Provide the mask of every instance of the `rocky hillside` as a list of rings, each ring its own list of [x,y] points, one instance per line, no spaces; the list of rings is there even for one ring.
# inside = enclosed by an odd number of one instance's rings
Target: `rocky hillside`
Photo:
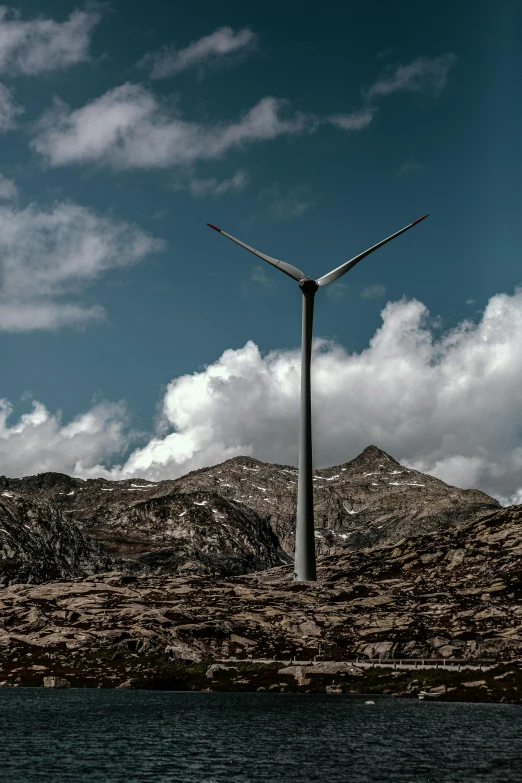
[[[258,573],[228,578],[212,578],[207,575],[127,575],[115,572],[67,582],[59,581],[40,586],[16,585],[0,590],[0,642],[1,682],[41,682],[42,673],[68,677],[72,684],[115,686],[131,680],[149,685],[183,671],[185,686],[193,666],[236,665],[231,659],[310,659],[320,653],[324,661],[345,661],[356,657],[467,659],[490,658],[506,662],[522,658],[522,506],[497,510],[460,527],[404,539],[394,544],[320,558],[317,583],[294,583],[291,564]],[[294,675],[270,664],[274,687],[294,680]],[[248,690],[250,680],[240,673],[233,676]],[[464,677],[485,683],[481,676]]]
[[[159,564],[162,559],[174,567],[195,562],[221,573],[236,573],[266,568],[288,560],[268,531],[267,521],[288,555],[293,555],[297,489],[297,470],[293,467],[263,463],[248,457],[237,457],[215,466],[195,471],[179,479],[156,482],[141,480],[109,481],[102,479],[80,480],[56,472],[16,479],[0,477],[0,491],[14,492],[23,497],[45,500],[65,514],[88,535],[97,538],[112,554],[135,558],[150,553],[149,561]],[[499,502],[477,490],[463,490],[448,485],[437,479],[406,468],[376,446],[369,446],[356,458],[339,466],[314,471],[317,554],[331,554],[397,541],[403,537],[451,528],[499,508]],[[224,569],[221,556],[228,560]]]
[[[98,543],[89,539],[61,513],[44,500],[24,497],[5,490],[0,494],[0,583],[37,582],[78,577],[105,570],[113,564],[112,559]]]
[[[178,493],[163,486],[164,494],[143,497],[143,483],[117,482],[124,486],[110,487],[107,482],[83,482],[61,474],[48,473],[17,480],[4,480],[0,490],[0,523],[6,522],[0,530],[0,582],[44,581],[90,574],[115,566],[128,571],[143,570],[224,575],[247,573],[290,562],[266,520],[261,519],[250,509],[229,501],[214,492]]]

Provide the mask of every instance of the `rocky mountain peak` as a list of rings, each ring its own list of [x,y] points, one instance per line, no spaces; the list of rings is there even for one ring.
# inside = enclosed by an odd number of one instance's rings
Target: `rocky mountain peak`
[[[391,455],[374,445],[369,445],[356,457],[348,463],[344,464],[356,465],[360,464],[365,467],[381,464],[392,463],[395,465],[401,465]]]

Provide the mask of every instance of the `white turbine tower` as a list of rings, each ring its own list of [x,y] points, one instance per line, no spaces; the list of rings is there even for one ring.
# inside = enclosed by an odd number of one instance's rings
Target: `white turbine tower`
[[[303,295],[302,314],[301,398],[299,457],[297,517],[296,522],[294,579],[300,581],[316,581],[316,571],[313,502],[311,410],[311,394],[310,375],[314,297],[318,288],[335,281],[355,266],[363,258],[425,219],[428,215],[422,217],[323,276],[316,280],[310,278],[294,266],[266,255],[260,252],[211,224],[207,225],[263,260],[274,266],[298,282]]]

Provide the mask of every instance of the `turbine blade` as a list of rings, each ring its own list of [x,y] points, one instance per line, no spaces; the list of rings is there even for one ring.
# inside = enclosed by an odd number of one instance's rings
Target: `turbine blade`
[[[336,280],[347,272],[357,264],[361,260],[385,244],[401,234],[405,232],[426,218],[429,215],[427,214],[382,241],[343,264],[317,280],[316,281],[319,286],[324,286]]]
[[[209,223],[207,225],[239,245],[270,264],[274,266],[295,280],[298,281],[306,277],[306,276],[302,271],[291,265],[285,262],[278,260],[260,252],[224,231]]]

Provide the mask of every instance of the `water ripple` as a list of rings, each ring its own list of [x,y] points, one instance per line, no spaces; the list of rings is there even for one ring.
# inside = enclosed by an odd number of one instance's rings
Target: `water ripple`
[[[313,694],[225,694],[140,691],[17,689],[1,688],[0,693],[0,720],[3,728],[0,749],[1,778],[8,783],[74,783],[85,780],[91,783],[222,783],[266,783],[285,779],[285,783],[322,781],[360,783],[497,783],[519,783],[522,766],[522,710],[516,705],[431,703],[374,696],[375,706],[363,704],[367,697]]]

